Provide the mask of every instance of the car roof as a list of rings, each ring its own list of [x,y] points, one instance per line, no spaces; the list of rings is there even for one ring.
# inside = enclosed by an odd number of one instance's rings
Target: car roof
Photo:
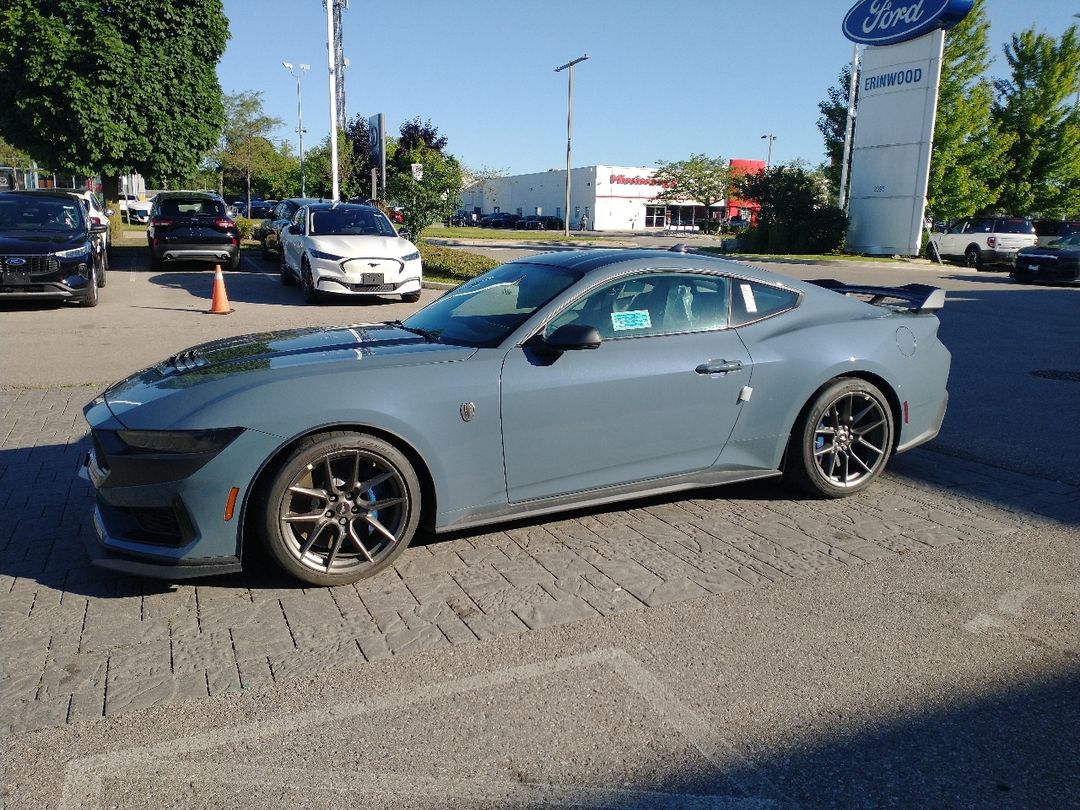
[[[155,195],[155,199],[160,200],[176,198],[200,199],[217,201],[221,201],[221,197],[217,194],[212,192],[194,191],[162,191]]]
[[[354,203],[347,203],[323,201],[313,203],[308,203],[308,207],[314,210],[345,209],[350,210],[368,210],[383,213],[373,206]]]
[[[79,199],[80,195],[76,190],[64,189],[53,189],[21,189],[5,190],[1,193],[8,195],[41,196],[60,198]]]

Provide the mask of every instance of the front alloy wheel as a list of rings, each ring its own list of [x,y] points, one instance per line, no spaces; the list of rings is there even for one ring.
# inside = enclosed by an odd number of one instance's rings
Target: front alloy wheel
[[[335,432],[308,438],[283,462],[270,487],[264,515],[266,540],[270,553],[287,572],[308,583],[325,586],[349,583],[373,575],[392,563],[407,547],[416,531],[420,508],[420,485],[409,461],[393,446],[377,438],[357,433]]]
[[[893,443],[893,418],[888,403],[879,389],[862,379],[842,379],[834,382],[823,390],[813,402],[799,428],[793,435],[790,451],[791,473],[796,483],[806,491],[832,498],[847,496],[865,488],[882,472],[891,454]]]

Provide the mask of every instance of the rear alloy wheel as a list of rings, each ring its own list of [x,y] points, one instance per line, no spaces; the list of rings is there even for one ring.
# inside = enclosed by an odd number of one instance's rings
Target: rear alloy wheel
[[[967,267],[977,270],[981,270],[983,266],[980,249],[975,246],[970,246],[965,253],[965,263]]]
[[[319,299],[319,294],[315,287],[310,266],[306,258],[302,262],[300,283],[304,299],[306,303],[317,303]]]
[[[280,466],[270,486],[264,510],[264,535],[269,553],[289,574],[319,587],[345,584],[369,577],[391,564],[407,547],[415,534],[420,512],[420,485],[414,470],[403,454],[387,442],[361,433],[334,432],[306,438]]]
[[[819,393],[792,436],[789,451],[789,471],[796,484],[807,492],[831,498],[844,497],[864,489],[882,472],[891,454],[893,443],[893,417],[885,397],[877,387],[862,379],[837,379]]]

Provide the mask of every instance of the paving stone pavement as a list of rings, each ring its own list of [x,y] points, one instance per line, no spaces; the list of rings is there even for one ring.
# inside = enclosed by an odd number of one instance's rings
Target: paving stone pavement
[[[952,458],[924,448],[894,459],[886,476],[867,492],[838,502],[794,498],[775,481],[696,492],[682,498],[653,498],[622,508],[578,512],[552,520],[509,523],[487,532],[432,539],[408,550],[391,570],[355,586],[305,590],[264,563],[237,575],[172,584],[112,575],[90,566],[82,546],[90,532],[91,487],[75,475],[88,443],[81,407],[98,392],[85,387],[0,390],[0,507],[0,733],[14,733],[264,685],[338,666],[513,634],[772,583],[992,535],[1006,535],[1047,520],[1080,524],[1080,499],[1076,487]]]

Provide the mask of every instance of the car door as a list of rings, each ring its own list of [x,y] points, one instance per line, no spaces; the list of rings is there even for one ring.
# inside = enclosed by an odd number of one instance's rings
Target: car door
[[[302,252],[302,235],[291,233],[291,226],[299,226],[303,231],[307,220],[307,207],[301,207],[295,212],[291,222],[283,227],[280,234],[282,255],[285,265],[295,271],[296,276],[299,277]]]
[[[939,251],[942,256],[955,257],[963,254],[966,243],[963,235],[965,230],[969,224],[969,220],[962,220],[951,224],[941,236],[938,242],[939,247]]]
[[[526,344],[510,350],[504,361],[502,391],[504,453],[508,498],[514,503],[706,469],[716,461],[733,429],[741,408],[739,394],[751,378],[752,362],[738,334],[727,326],[728,279],[713,274],[647,273],[612,281],[582,296],[547,324],[546,335],[568,322],[595,325],[604,340],[596,350],[572,350],[553,357]]]

